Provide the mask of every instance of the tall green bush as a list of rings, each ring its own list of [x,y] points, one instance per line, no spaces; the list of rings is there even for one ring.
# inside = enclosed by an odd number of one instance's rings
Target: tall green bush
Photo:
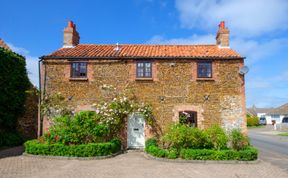
[[[249,142],[248,137],[242,134],[240,130],[241,129],[233,129],[230,135],[230,140],[232,149],[239,151],[239,150],[243,149],[248,146],[249,146]]]
[[[162,138],[162,140],[168,147],[172,147],[178,149],[176,150],[180,150],[180,148],[199,148],[199,149],[203,148],[207,148],[211,147],[211,143],[207,134],[201,130],[197,128],[189,127],[188,125],[178,124],[174,124],[169,127],[167,132],[166,133]]]
[[[247,115],[247,125],[248,127],[255,126],[259,126],[260,125],[259,120],[260,119],[256,116],[253,116]]]
[[[208,134],[209,139],[208,139],[211,144],[212,144],[213,148],[214,149],[218,150],[222,149],[226,149],[227,148],[227,144],[229,139],[228,136],[225,131],[221,127],[217,125],[214,125],[212,126],[206,130],[207,136]]]
[[[18,117],[23,113],[24,109],[25,98],[26,96],[25,92],[28,88],[30,84],[29,80],[27,75],[25,58],[24,57],[6,49],[0,48],[0,134],[2,135],[6,133],[11,133],[15,132],[16,128],[16,122]],[[1,142],[4,143],[4,141]]]
[[[99,116],[96,112],[88,111],[83,111],[78,113],[74,116],[63,116],[54,118],[54,123],[44,135],[44,141],[50,143],[61,143],[66,145],[77,144],[83,144],[92,143],[105,142],[109,140],[113,137],[110,133],[110,129],[108,125],[99,123]]]

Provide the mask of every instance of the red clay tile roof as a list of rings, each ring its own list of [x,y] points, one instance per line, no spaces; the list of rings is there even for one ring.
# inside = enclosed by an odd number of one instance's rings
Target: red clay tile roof
[[[10,50],[11,50],[7,44],[0,38],[0,47]]]
[[[84,44],[80,44],[72,48],[61,48],[54,52],[48,55],[42,57],[47,59],[52,58],[227,58],[225,59],[234,58],[242,58],[239,53],[229,48],[220,48],[215,45],[142,45],[138,44],[134,45],[127,44],[123,45],[119,45],[120,51],[115,50],[116,45],[106,45]]]

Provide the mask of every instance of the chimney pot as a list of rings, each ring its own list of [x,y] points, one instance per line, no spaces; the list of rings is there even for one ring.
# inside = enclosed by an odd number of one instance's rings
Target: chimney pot
[[[68,24],[66,28],[64,28],[64,43],[63,47],[66,48],[70,48],[75,46],[79,44],[80,37],[78,32],[76,30],[76,25],[72,22],[74,21],[68,21]]]
[[[216,43],[218,46],[219,47],[229,48],[229,33],[230,33],[228,29],[228,28],[225,27],[225,22],[223,21],[221,21],[219,25],[219,27],[216,37]]]
[[[68,21],[68,27],[72,27],[73,29],[73,21]]]
[[[223,21],[221,21],[219,25],[219,28],[224,29],[225,27],[225,22]]]

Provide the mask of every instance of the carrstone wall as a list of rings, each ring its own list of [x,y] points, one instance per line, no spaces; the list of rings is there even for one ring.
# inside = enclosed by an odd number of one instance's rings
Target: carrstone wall
[[[111,95],[108,91],[103,89],[103,85],[113,86],[119,92],[127,91],[128,88],[130,94],[133,93],[139,101],[151,104],[154,110],[154,114],[161,131],[170,123],[177,120],[177,114],[181,109],[185,110],[190,109],[198,112],[198,127],[202,128],[206,128],[214,124],[221,124],[224,128],[228,130],[232,128],[241,128],[243,132],[247,132],[246,126],[244,78],[239,74],[239,70],[243,65],[243,59],[227,60],[213,60],[213,80],[197,80],[197,69],[196,60],[184,60],[174,59],[153,61],[153,80],[136,80],[135,75],[136,65],[134,60],[87,60],[88,64],[88,79],[84,80],[70,79],[70,68],[71,62],[63,59],[52,60],[46,59],[42,65],[42,80],[42,86],[45,82],[45,91],[49,93],[54,92],[59,92],[66,97],[71,99],[68,103],[77,110],[89,110],[92,104],[105,100],[110,99]]]

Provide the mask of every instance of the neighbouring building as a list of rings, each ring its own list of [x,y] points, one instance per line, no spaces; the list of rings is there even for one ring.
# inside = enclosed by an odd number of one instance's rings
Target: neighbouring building
[[[9,46],[4,42],[5,41],[0,38],[0,47],[6,49],[11,50]]]
[[[282,123],[282,121],[284,117],[288,117],[288,103],[287,103],[275,108],[258,108],[255,106],[250,107],[252,108],[247,108],[247,113],[251,115],[256,116],[259,118],[266,118],[267,124],[272,124],[273,119],[277,124]]]
[[[155,118],[162,131],[170,122],[179,122],[179,116],[184,112],[189,114],[189,120],[195,127],[206,128],[216,123],[227,129],[240,128],[243,132],[247,132],[246,124],[245,89],[244,75],[240,75],[239,71],[244,65],[244,57],[229,47],[229,31],[224,22],[220,22],[215,44],[193,45],[115,44],[79,44],[80,37],[73,22],[69,21],[68,25],[64,30],[64,43],[63,47],[48,55],[41,57],[41,91],[47,93],[53,93],[60,92],[66,97],[70,99],[69,103],[76,111],[83,110],[91,110],[91,105],[100,101],[104,98],[109,97],[102,88],[103,85],[110,85],[121,91],[127,88],[131,89],[139,100],[152,105]],[[152,134],[137,114],[127,120],[134,123],[135,128],[128,128],[128,147],[139,147],[144,146],[144,140]],[[49,127],[49,123],[44,117],[43,126],[44,130]],[[136,139],[138,143],[130,141]]]

